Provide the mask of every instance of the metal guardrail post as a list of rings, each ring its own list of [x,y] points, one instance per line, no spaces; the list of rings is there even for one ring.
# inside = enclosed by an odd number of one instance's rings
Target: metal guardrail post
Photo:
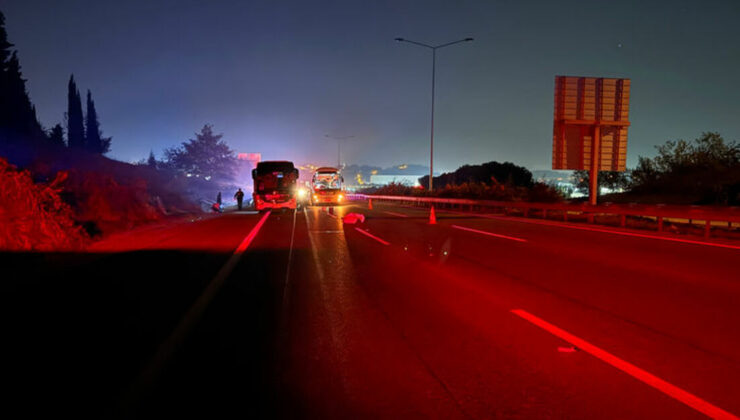
[[[627,216],[657,220],[659,231],[663,231],[663,223],[665,218],[683,219],[688,221],[689,226],[694,226],[694,221],[705,221],[704,236],[708,239],[711,235],[711,221],[726,222],[728,229],[732,230],[735,224],[740,223],[740,208],[736,207],[725,208],[717,207],[656,205],[623,205],[591,206],[587,204],[574,204],[558,203],[550,204],[538,203],[508,202],[488,200],[454,199],[429,197],[395,196],[371,196],[357,193],[353,198],[367,200],[371,198],[379,202],[388,203],[392,202],[425,208],[433,205],[438,208],[446,208],[463,210],[467,209],[472,212],[490,210],[508,216],[518,216],[529,217],[532,210],[542,209],[542,217],[546,220],[548,211],[562,212],[562,220],[568,223],[571,212],[586,218],[588,223],[598,223],[595,219],[597,214],[615,215],[619,216],[621,227],[626,227]],[[724,229],[724,224],[720,227]]]

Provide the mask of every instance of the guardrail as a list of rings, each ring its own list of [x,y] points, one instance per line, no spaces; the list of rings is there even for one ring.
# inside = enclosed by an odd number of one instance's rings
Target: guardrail
[[[520,215],[524,217],[539,217],[544,219],[558,217],[565,221],[575,218],[584,217],[591,223],[596,223],[596,216],[617,216],[619,220],[619,226],[626,227],[628,217],[646,219],[655,219],[658,232],[664,231],[664,220],[686,220],[690,226],[694,226],[694,221],[704,221],[704,235],[707,239],[711,236],[713,224],[727,224],[728,229],[733,229],[733,224],[740,224],[740,207],[723,207],[631,204],[605,204],[593,206],[588,204],[541,203],[445,198],[427,197],[351,194],[347,197],[351,200],[371,200],[381,202],[393,202],[410,205],[427,207],[433,205],[439,208],[444,208],[473,211],[478,211],[486,209],[502,212],[507,215]]]

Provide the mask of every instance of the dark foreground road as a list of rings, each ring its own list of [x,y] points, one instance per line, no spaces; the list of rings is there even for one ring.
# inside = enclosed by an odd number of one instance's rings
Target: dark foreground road
[[[44,415],[107,418],[201,417],[314,418],[732,418],[740,412],[740,245],[728,243],[690,243],[673,240],[683,238],[552,223],[487,215],[480,217],[440,211],[437,225],[429,225],[427,210],[376,204],[373,211],[359,203],[336,208],[335,215],[320,207],[269,215],[237,213],[152,227],[109,239],[85,255],[3,254],[5,381],[11,388],[4,399],[27,419]],[[356,225],[342,224],[341,217],[351,212],[364,214],[366,222]]]

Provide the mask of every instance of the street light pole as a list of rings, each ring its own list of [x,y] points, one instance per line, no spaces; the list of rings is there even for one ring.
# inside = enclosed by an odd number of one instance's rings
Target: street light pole
[[[328,134],[325,134],[325,137],[337,140],[337,169],[341,169],[341,141],[346,140],[352,138],[354,138],[354,136],[346,136],[340,137],[336,136],[332,136]]]
[[[436,53],[437,49],[464,42],[470,42],[474,40],[473,38],[466,38],[459,40],[435,46],[433,46],[418,42],[402,38],[395,38],[396,41],[401,42],[405,42],[431,49],[433,54],[432,71],[432,84],[431,119],[430,142],[430,164],[429,191],[432,191],[433,187],[433,169],[434,147],[434,125],[435,103],[435,90],[436,68]]]

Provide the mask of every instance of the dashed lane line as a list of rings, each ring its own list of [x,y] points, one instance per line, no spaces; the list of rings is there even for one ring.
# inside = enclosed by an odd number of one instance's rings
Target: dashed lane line
[[[450,227],[457,229],[476,233],[494,237],[521,242],[529,242],[525,239],[508,236],[480,230],[465,227],[457,225],[453,225]]]
[[[449,210],[438,210],[438,213],[449,213],[458,214],[481,218],[515,222],[542,225],[564,228],[595,232],[642,238],[675,242],[690,244],[740,250],[740,245],[736,245],[720,243],[700,241],[688,239],[677,238],[666,236],[661,236],[632,232],[583,226],[579,226],[568,223],[564,223],[551,221],[527,219],[487,214],[479,214]]]
[[[355,230],[371,238],[384,245],[390,245],[390,243],[384,240],[361,229],[355,226]]]

